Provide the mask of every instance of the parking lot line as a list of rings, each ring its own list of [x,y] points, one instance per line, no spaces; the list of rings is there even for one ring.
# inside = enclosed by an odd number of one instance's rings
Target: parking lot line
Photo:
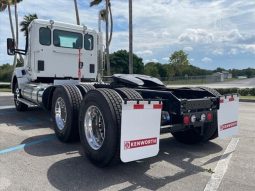
[[[232,156],[233,151],[234,152],[239,141],[239,138],[232,138],[225,151],[218,162],[213,174],[212,175],[204,190],[205,191],[216,191],[220,185],[221,182],[223,178],[225,173],[226,173],[230,160]]]
[[[49,141],[54,140],[56,139],[55,135],[51,134],[53,135],[50,135],[42,139],[41,139],[34,141],[28,143],[22,144],[15,146],[2,150],[0,150],[0,155],[3,154],[10,153],[8,152],[13,152],[15,151],[24,149],[26,147],[31,146],[37,144],[38,144]]]
[[[3,109],[11,109],[16,107],[12,105],[8,106],[0,106],[0,110]]]

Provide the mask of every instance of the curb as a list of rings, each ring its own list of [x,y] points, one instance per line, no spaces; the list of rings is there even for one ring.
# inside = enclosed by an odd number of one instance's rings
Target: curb
[[[246,102],[255,103],[255,99],[241,99],[238,101],[242,102]]]
[[[11,96],[14,95],[10,92],[0,92],[0,96]]]

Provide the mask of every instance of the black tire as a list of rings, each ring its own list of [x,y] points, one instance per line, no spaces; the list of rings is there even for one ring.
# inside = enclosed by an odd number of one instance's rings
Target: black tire
[[[211,123],[205,123],[203,131],[203,135],[199,134],[201,133],[201,127],[193,127],[188,130],[184,131],[176,132],[172,133],[173,137],[180,142],[184,143],[185,144],[195,144],[201,142],[206,142],[218,136],[214,137],[217,132],[217,124],[214,122]],[[217,117],[216,111],[213,115],[214,121],[218,121],[214,119]]]
[[[27,111],[28,107],[27,105],[17,100],[18,97],[22,97],[20,95],[20,90],[18,86],[18,83],[16,83],[14,87],[14,101],[15,107],[17,111],[22,112]]]
[[[78,121],[80,104],[81,104],[82,96],[79,90],[76,86],[72,85],[64,85],[56,87],[56,88],[53,94],[52,103],[52,107],[51,111],[54,122],[54,130],[56,135],[60,141],[65,142],[75,141],[79,139]],[[63,101],[65,105],[66,111],[66,121],[63,128],[59,128],[56,121],[55,112],[55,106],[58,99],[58,98],[62,98]]]
[[[104,167],[114,162],[119,161],[120,145],[120,137],[121,115],[121,105],[122,101],[118,93],[111,89],[105,89],[101,89],[93,90],[89,91],[82,102],[79,120],[79,126],[80,136],[82,147],[85,153],[92,163],[99,167]],[[86,137],[84,121],[85,121],[85,115],[87,111],[91,106],[96,106],[101,113],[105,126],[105,135],[104,140],[100,148],[96,150],[91,146]]]
[[[132,89],[126,88],[116,88],[115,91],[117,91],[121,96],[121,97],[125,99],[125,98],[128,99],[133,99],[142,100],[143,98],[138,92]]]
[[[81,84],[77,85],[77,86],[81,93],[83,97],[85,96],[88,91],[96,89],[93,85],[85,84]]]

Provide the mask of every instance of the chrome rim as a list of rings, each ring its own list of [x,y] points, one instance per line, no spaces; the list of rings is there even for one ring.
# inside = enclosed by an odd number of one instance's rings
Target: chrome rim
[[[67,115],[65,102],[64,101],[60,96],[56,101],[55,106],[55,118],[56,124],[59,130],[63,130],[65,126],[66,122]]]
[[[96,150],[100,149],[103,144],[105,137],[105,125],[102,113],[101,112],[96,106],[90,106],[87,110],[85,115],[84,124],[84,128],[87,141],[92,149]]]
[[[19,88],[16,88],[14,96],[14,100],[17,106],[18,104],[19,106],[19,102],[17,98],[21,97],[20,96],[20,93]]]

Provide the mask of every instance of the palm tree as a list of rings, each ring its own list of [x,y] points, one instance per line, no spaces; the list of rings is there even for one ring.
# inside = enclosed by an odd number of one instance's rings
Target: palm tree
[[[78,9],[77,0],[74,0],[75,9],[76,15],[76,19],[77,25],[80,25],[80,21]]]
[[[23,0],[12,0],[12,4],[14,5],[15,17],[16,34],[16,41],[15,39],[16,45],[17,50],[19,47],[19,36],[18,21],[18,15],[17,8],[18,10],[17,6],[18,8],[17,4],[21,2]],[[23,64],[24,62],[24,60],[21,54],[19,54],[20,60]],[[15,66],[17,63],[17,61],[15,61]],[[15,56],[16,57],[16,53]],[[18,58],[14,58],[16,59]]]
[[[0,3],[0,12],[4,11],[7,7],[7,3],[4,2],[6,1],[1,0]]]
[[[25,15],[23,18],[23,21],[20,22],[20,28],[21,26],[20,31],[23,32],[24,32],[24,36],[27,37],[28,35],[28,28],[30,24],[33,20],[38,18],[37,15],[38,14],[27,14],[29,15]]]
[[[15,41],[15,48],[18,48],[19,37],[18,36],[18,20],[17,7],[17,3],[21,2],[23,0],[1,0],[0,3],[1,6],[0,11],[4,11],[6,8],[8,9],[9,19],[11,31],[12,37]],[[14,5],[15,11],[15,15],[16,31],[16,35],[15,37],[13,22],[11,9],[11,5]],[[17,61],[17,55],[15,54],[13,62],[14,69]],[[19,53],[19,55],[21,62],[24,62],[23,58]]]
[[[18,15],[17,11],[18,7],[17,4],[21,2],[23,0],[12,0],[12,4],[14,5],[15,15],[15,19],[16,33],[16,46],[18,49],[19,41],[19,37],[18,22],[19,24],[18,19]]]
[[[1,4],[2,8],[1,9],[3,12],[6,8],[7,6],[9,17],[10,26],[11,30],[12,38],[15,39],[16,39],[15,37],[13,24],[12,20],[12,16],[11,7],[12,1],[10,0],[1,0]],[[15,67],[17,59],[17,58],[16,54],[15,54],[13,62],[13,67]],[[16,43],[15,46],[16,48]]]
[[[30,24],[33,20],[38,18],[37,15],[38,14],[27,14],[29,15],[26,15],[23,17],[23,21],[20,22],[20,27],[21,27],[20,31],[23,32],[24,32],[24,36],[26,37],[26,44],[25,51],[27,51],[28,47],[28,41],[27,43],[28,37],[28,28]]]
[[[113,20],[112,16],[111,5],[110,0],[105,0],[106,6],[105,13],[106,29],[106,55],[107,71],[107,75],[109,76],[111,75],[109,55],[109,47],[112,39],[113,25]],[[94,6],[99,4],[104,1],[102,0],[94,0],[90,2],[90,6]],[[109,35],[109,21],[108,17],[110,13],[110,20],[111,24],[110,33],[110,38]]]
[[[9,18],[10,26],[13,40],[14,38],[15,40],[15,37],[13,25],[12,19],[11,6],[11,1],[9,0],[0,0],[0,11],[2,12],[6,10],[7,7],[8,10]]]

